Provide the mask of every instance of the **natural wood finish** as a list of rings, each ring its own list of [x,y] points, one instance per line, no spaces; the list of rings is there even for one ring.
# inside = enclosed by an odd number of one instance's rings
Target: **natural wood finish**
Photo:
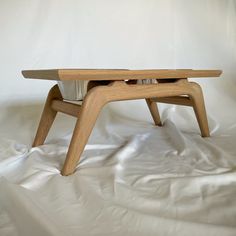
[[[62,175],[69,175],[74,172],[99,114],[104,105],[110,102],[137,99],[145,99],[155,124],[161,126],[161,120],[156,102],[170,103],[180,105],[192,106],[196,115],[197,120],[201,131],[202,137],[210,137],[203,95],[201,88],[196,82],[188,82],[187,77],[218,77],[222,72],[218,70],[213,70],[209,71],[205,70],[133,70],[44,70],[39,71],[23,71],[23,75],[28,78],[34,78],[60,80],[95,80],[90,83],[89,90],[81,106],[64,101],[57,85],[53,86],[48,95],[36,135],[33,146],[37,146],[43,144],[58,111],[77,117],[77,120],[64,165],[61,171]],[[136,84],[135,80],[142,79],[150,79],[157,78],[158,84]],[[127,78],[128,83],[124,82]]]
[[[78,117],[81,110],[81,105],[74,104],[72,103],[59,100],[53,100],[51,106],[53,110],[60,112],[76,117]]]
[[[33,143],[32,146],[35,147],[43,144],[45,140],[52,125],[57,113],[58,112],[53,109],[52,108],[52,102],[55,98],[56,99],[62,100],[62,96],[58,87],[58,85],[56,85],[52,87],[48,94],[48,95],[40,121],[35,138]]]
[[[209,131],[207,123],[207,119],[202,95],[200,89],[199,91],[200,86],[192,82],[186,82],[179,81],[172,83],[133,85],[128,85],[124,82],[114,82],[110,85],[106,86],[99,86],[92,88],[86,96],[82,106],[81,114],[77,121],[64,165],[62,171],[62,175],[69,175],[73,173],[80,158],[99,113],[102,108],[106,103],[114,101],[137,99],[143,99],[141,98],[149,99],[155,97],[166,97],[188,95],[194,103],[194,107],[195,111],[203,137],[209,136]],[[199,100],[201,104],[197,104]]]
[[[148,107],[150,111],[152,117],[154,121],[155,125],[160,126],[162,126],[161,120],[158,108],[156,102],[152,101],[150,98],[146,98],[148,99],[145,99]]]
[[[91,80],[89,81],[96,80],[129,80],[134,79],[132,80],[149,79],[172,79],[189,78],[212,77],[218,77],[223,72],[220,70],[193,70],[189,69],[167,70],[130,70],[122,69],[118,70],[110,69],[112,70],[104,69],[56,69],[54,70],[26,70],[22,71],[23,76],[26,78],[38,79],[53,80]]]
[[[77,120],[72,137],[66,158],[61,174],[65,176],[72,174],[75,170],[76,166],[83,151],[94,126],[98,116],[104,104],[103,95],[95,88],[91,89],[86,96],[82,104],[81,114],[80,115]]]
[[[156,102],[171,104],[181,105],[188,106],[193,106],[193,102],[192,101],[189,97],[183,96],[177,96],[175,97],[156,98],[152,98],[151,101]]]
[[[189,96],[193,103],[193,107],[199,126],[201,131],[202,137],[210,137],[210,134],[208,125],[208,121],[207,119],[205,105],[202,90],[199,84],[193,82],[191,86],[192,87],[192,91],[190,95],[189,93]]]

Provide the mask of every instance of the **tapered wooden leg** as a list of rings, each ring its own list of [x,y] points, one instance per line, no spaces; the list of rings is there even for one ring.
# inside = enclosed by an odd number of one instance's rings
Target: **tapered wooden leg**
[[[155,124],[155,125],[159,126],[163,126],[162,125],[159,112],[158,107],[155,101],[154,103],[150,98],[146,98],[148,99],[145,99],[148,107],[149,109]]]
[[[48,94],[48,95],[40,121],[35,138],[33,143],[32,146],[35,147],[43,144],[45,140],[52,125],[57,113],[57,111],[56,111],[51,108],[52,100],[55,99],[61,99],[62,101],[62,98],[58,85],[56,85],[52,87]]]
[[[84,102],[83,100],[82,108],[76,123],[71,141],[63,168],[61,172],[62,175],[65,176],[72,174],[75,170],[77,164],[84,149],[92,130],[94,126],[98,116],[104,104],[102,100],[102,94],[98,94],[94,92],[91,90],[86,96]]]
[[[110,85],[104,86],[98,86],[90,90],[87,94],[83,102],[80,112],[73,134],[64,165],[61,172],[63,176],[72,174],[75,170],[77,164],[83,151],[98,116],[103,106],[108,102],[124,100],[141,99],[145,98],[146,100],[154,120],[157,125],[160,121],[160,118],[157,107],[154,107],[153,103],[150,103],[150,99],[157,97],[158,98],[173,97],[187,95],[191,98],[187,103],[187,105],[193,106],[201,131],[203,137],[209,137],[209,131],[202,91],[199,85],[195,83],[190,83],[185,80],[174,83],[153,85],[128,85],[124,82],[115,82]],[[183,104],[186,104],[186,99],[185,99]]]
[[[192,89],[192,93],[190,95],[190,99],[191,99],[193,103],[193,107],[199,126],[201,131],[202,137],[209,137],[210,135],[208,124],[208,123],[205,106],[204,101],[204,99],[201,87],[196,83],[192,82],[191,85]]]

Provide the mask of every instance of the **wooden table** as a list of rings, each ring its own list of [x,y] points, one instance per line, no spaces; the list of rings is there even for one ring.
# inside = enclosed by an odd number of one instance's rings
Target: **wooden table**
[[[133,70],[119,69],[115,70],[97,69],[56,69],[52,70],[26,70],[21,72],[25,78],[52,80],[87,80],[92,81],[88,91],[81,105],[77,105],[64,100],[57,85],[53,86],[49,92],[44,108],[35,138],[33,143],[33,147],[38,146],[43,144],[53,123],[57,112],[62,112],[69,115],[75,116],[77,120],[64,165],[61,171],[62,175],[69,175],[73,173],[90,135],[100,111],[105,104],[113,101],[117,101],[139,99],[145,99],[151,114],[156,125],[160,126],[162,125],[158,109],[156,102],[166,103],[189,106],[193,107],[201,132],[202,137],[209,137],[209,131],[208,124],[202,91],[200,85],[195,82],[189,82],[187,78],[215,77],[219,77],[223,71],[217,70],[191,70],[187,69],[181,70]],[[138,84],[136,80],[145,80],[148,79],[154,79],[158,82],[154,84]]]

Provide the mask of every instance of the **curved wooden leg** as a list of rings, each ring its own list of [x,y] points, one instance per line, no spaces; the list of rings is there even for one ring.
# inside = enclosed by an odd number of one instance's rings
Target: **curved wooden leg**
[[[187,103],[193,106],[201,131],[203,137],[209,137],[209,131],[203,96],[201,88],[198,84],[185,81],[182,81],[171,84],[149,85],[128,85],[123,82],[115,82],[107,86],[99,86],[91,89],[87,94],[83,102],[82,106],[73,134],[64,165],[62,169],[61,174],[65,176],[73,173],[82,153],[94,126],[97,118],[102,108],[107,102],[124,100],[141,99],[145,98],[146,100],[154,120],[157,125],[160,121],[160,117],[156,106],[155,108],[153,103],[150,103],[150,99],[157,97],[163,98],[166,97],[174,97],[188,94],[193,104]]]
[[[159,126],[163,126],[162,125],[159,112],[158,107],[155,101],[154,103],[150,98],[146,98],[148,99],[145,99],[148,107],[149,109],[155,124],[155,125]]]
[[[98,94],[96,93],[96,89],[91,89],[87,95],[86,96],[84,102],[83,100],[82,108],[76,123],[71,141],[69,147],[65,162],[63,168],[61,172],[62,175],[65,176],[72,174],[75,170],[76,166],[85,147],[96,121],[99,114],[104,104],[102,97],[102,94]]]
[[[210,137],[209,126],[208,128],[208,123],[205,106],[204,101],[204,99],[201,87],[197,83],[193,82],[191,82],[192,92],[191,93],[189,96],[193,103],[193,107],[199,126],[201,131],[202,137]]]
[[[53,99],[61,99],[62,101],[62,96],[58,87],[58,85],[56,85],[52,87],[49,92],[47,98],[44,108],[37,131],[34,141],[32,145],[34,147],[38,146],[43,144],[45,140],[52,125],[57,113],[57,111],[55,111],[51,108],[51,104]]]

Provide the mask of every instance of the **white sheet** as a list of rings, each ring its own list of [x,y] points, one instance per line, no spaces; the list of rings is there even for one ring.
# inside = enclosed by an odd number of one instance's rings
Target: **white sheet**
[[[0,2],[0,15],[9,27],[0,27],[2,39],[0,59],[2,76],[0,122],[0,236],[31,235],[83,235],[130,235],[140,236],[147,235],[193,235],[236,236],[236,106],[235,59],[235,1],[173,1],[131,1],[87,1],[83,3],[79,1],[50,1],[42,3],[38,1],[11,1]],[[21,69],[33,66],[34,68],[53,67],[121,67],[133,68],[162,67],[222,68],[225,74],[219,79],[199,80],[204,90],[212,138],[201,138],[198,126],[191,108],[175,106],[160,105],[161,115],[165,125],[161,128],[153,126],[150,115],[144,101],[117,103],[106,106],[98,120],[75,173],[68,177],[61,177],[60,170],[64,161],[75,120],[64,115],[58,116],[45,145],[35,148],[30,147],[39,119],[45,95],[51,84],[32,81],[24,81],[19,74]],[[50,45],[54,33],[63,38]],[[19,17],[17,22],[6,21],[17,13]],[[60,21],[62,31],[52,25]],[[115,41],[121,28],[124,36]],[[83,59],[78,59],[76,50],[80,50]],[[115,29],[108,27],[111,21],[115,24]],[[109,31],[113,32],[107,37],[101,37]],[[65,22],[71,23],[69,31]],[[126,37],[129,28],[131,37]],[[15,42],[12,35],[19,37]],[[75,27],[80,26],[76,35]],[[95,31],[97,38],[91,37]],[[127,24],[122,25],[125,17]],[[28,33],[21,35],[22,30]],[[55,53],[60,48],[60,54]]]
[[[61,177],[60,172],[66,153],[70,136],[65,134],[70,132],[72,127],[68,127],[67,117],[61,116],[55,125],[64,129],[54,132],[54,138],[49,140],[45,146],[30,149],[30,143],[24,144],[16,140],[3,138],[1,142],[1,182],[0,187],[1,225],[0,230],[2,235],[142,235],[189,235],[205,235],[235,235],[236,209],[236,191],[235,126],[228,132],[220,132],[217,123],[211,119],[211,127],[214,131],[211,138],[202,139],[190,109],[183,111],[173,107],[164,111],[165,126],[161,128],[154,127],[149,121],[142,121],[130,119],[118,115],[108,109],[104,111],[98,122],[74,175],[67,177]],[[23,123],[16,124],[18,132],[22,132],[20,136],[32,136],[32,123],[36,123],[36,119],[31,120],[32,116],[27,114]],[[20,110],[14,110],[16,115],[11,122],[19,123],[27,107]],[[180,130],[175,124],[180,123],[183,113],[186,130]],[[13,134],[15,129],[4,128]],[[6,123],[2,118],[1,124]]]

